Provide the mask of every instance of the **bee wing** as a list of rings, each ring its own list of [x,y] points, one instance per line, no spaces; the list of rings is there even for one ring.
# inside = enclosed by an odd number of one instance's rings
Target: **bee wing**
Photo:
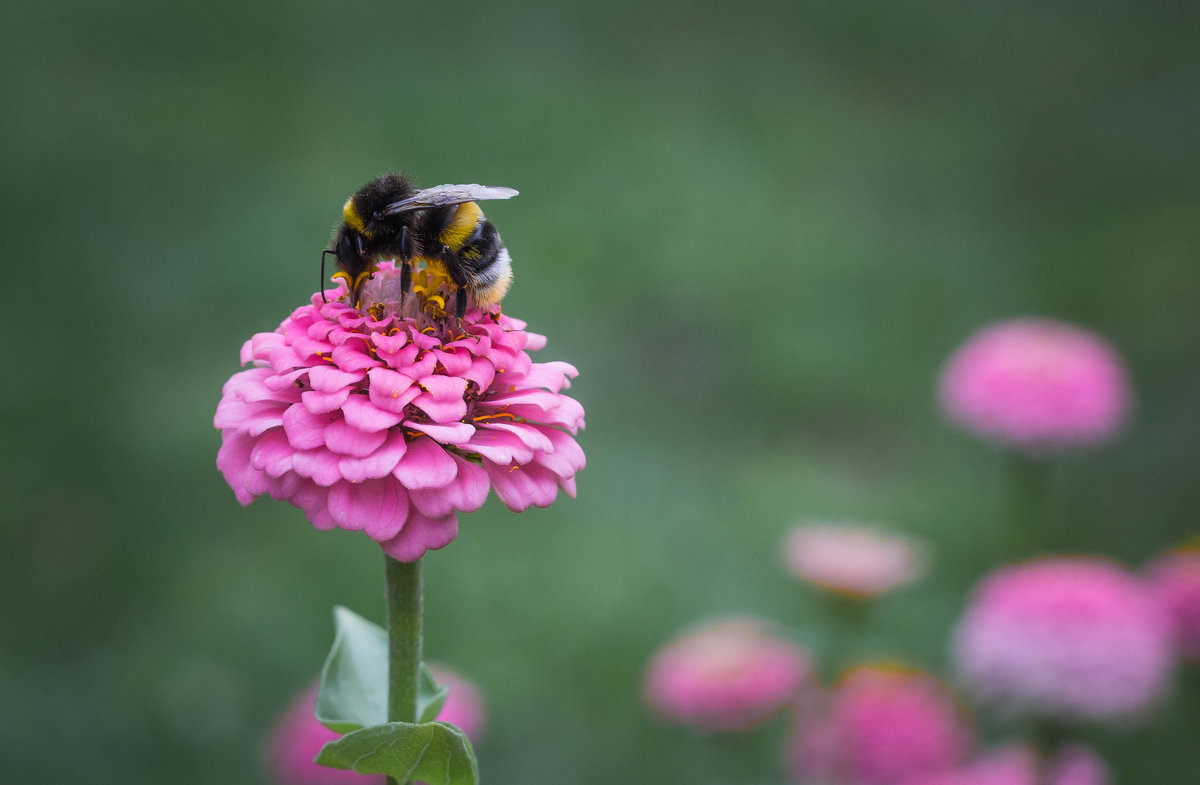
[[[381,216],[388,216],[437,207],[475,201],[509,199],[519,193],[515,189],[474,184],[453,185],[445,184],[421,190],[409,198],[387,205],[377,213]]]

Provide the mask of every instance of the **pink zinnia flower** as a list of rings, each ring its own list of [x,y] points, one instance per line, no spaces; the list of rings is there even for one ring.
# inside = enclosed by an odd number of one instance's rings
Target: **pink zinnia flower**
[[[1109,781],[1108,770],[1102,760],[1086,747],[1072,745],[1062,749],[1050,760],[1043,760],[1032,750],[1023,746],[1013,746],[984,754],[962,767],[929,775],[906,779],[902,785],[1106,785]]]
[[[552,504],[560,488],[575,496],[575,473],[585,465],[584,454],[571,435],[584,426],[582,406],[560,392],[578,372],[566,362],[534,363],[527,352],[544,347],[545,337],[524,331],[524,323],[491,310],[470,309],[460,326],[437,311],[439,282],[426,271],[414,276],[415,285],[400,312],[399,270],[387,261],[364,287],[361,311],[340,301],[346,294],[344,284],[294,311],[275,332],[255,334],[242,348],[241,360],[256,367],[235,374],[226,384],[213,424],[223,433],[217,464],[243,506],[264,493],[302,508],[316,528],[363,531],[396,560],[411,561],[452,541],[457,532],[457,512],[479,509],[492,487],[505,505],[515,511]]]
[[[957,631],[955,650],[957,665],[969,688],[981,699],[1009,712],[1070,719],[1107,720],[1136,714],[1148,708],[1163,691],[1172,665],[1168,621],[1145,585],[1121,566],[1103,559],[1084,557],[1044,558],[1002,568],[985,577],[975,590]]]
[[[932,675],[904,667],[872,665],[855,667],[844,674],[834,688],[799,712],[795,734],[789,750],[789,767],[796,782],[819,784],[836,782],[840,785],[892,785],[915,775],[936,772],[956,765],[965,753],[973,733],[950,691]]]
[[[949,358],[941,376],[940,399],[949,418],[967,430],[995,443],[1033,453],[1044,453],[1103,442],[1117,431],[1130,408],[1131,392],[1123,362],[1114,349],[1099,336],[1075,326],[1049,319],[1027,318],[993,324],[975,334]]]
[[[925,549],[911,538],[886,533],[873,527],[856,525],[806,525],[793,528],[786,536],[784,546],[788,565],[794,575],[828,590],[856,597],[869,597],[884,593],[915,580],[924,572]]]
[[[438,715],[438,721],[450,723],[461,729],[476,745],[482,737],[486,722],[485,708],[482,696],[477,686],[469,680],[447,667],[439,664],[430,663],[428,667],[437,684],[449,688],[446,701]]]
[[[791,703],[808,678],[811,670],[809,657],[798,645],[772,636],[770,622],[749,617],[733,617],[709,622],[672,641],[653,657],[645,678],[645,697],[650,706],[662,716],[672,721],[712,731],[742,730],[759,723]]]
[[[1148,573],[1155,595],[1171,620],[1175,645],[1178,654],[1184,658],[1200,661],[1200,544],[1169,551],[1152,562],[1148,568]]]
[[[315,717],[317,686],[313,685],[297,698],[278,720],[270,732],[264,746],[265,762],[271,781],[279,785],[384,785],[385,777],[378,775],[364,775],[348,770],[330,768],[315,763],[314,759],[324,745],[341,736],[323,725]]]

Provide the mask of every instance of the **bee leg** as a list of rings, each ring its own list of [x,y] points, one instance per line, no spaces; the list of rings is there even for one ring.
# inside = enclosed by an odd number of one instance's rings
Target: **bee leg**
[[[411,269],[410,264],[406,261],[402,260],[400,273],[401,293],[400,297],[401,307],[403,307],[405,298],[411,287]]]
[[[455,318],[461,322],[465,317],[467,306],[467,297],[466,292],[462,289],[458,289],[455,294]]]
[[[400,247],[402,259],[406,262],[412,258],[413,252],[412,244],[407,226],[402,226]]]

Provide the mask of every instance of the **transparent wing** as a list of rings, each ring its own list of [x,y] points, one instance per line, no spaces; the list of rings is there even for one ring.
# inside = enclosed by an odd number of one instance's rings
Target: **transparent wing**
[[[378,215],[387,216],[437,207],[476,201],[509,199],[519,193],[512,188],[486,186],[475,184],[465,184],[459,185],[445,184],[421,190],[409,198],[389,204],[379,211]]]

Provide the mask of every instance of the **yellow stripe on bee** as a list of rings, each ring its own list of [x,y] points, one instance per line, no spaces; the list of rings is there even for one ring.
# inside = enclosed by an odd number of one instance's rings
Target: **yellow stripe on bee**
[[[485,307],[501,301],[510,287],[512,279],[512,272],[509,268],[495,282],[487,286],[478,288],[473,293],[473,302],[480,307]]]
[[[455,251],[461,248],[471,234],[482,217],[482,211],[475,202],[467,202],[458,206],[448,225],[438,238],[440,242]]]
[[[364,223],[353,203],[353,196],[345,202],[343,209],[344,221],[352,230],[364,234]]]

